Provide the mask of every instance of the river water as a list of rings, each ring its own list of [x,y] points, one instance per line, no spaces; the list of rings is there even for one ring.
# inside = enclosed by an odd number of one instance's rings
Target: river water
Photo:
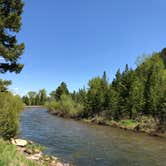
[[[60,118],[47,113],[47,110],[40,108],[30,108],[21,113],[20,137],[22,138],[29,139],[46,147],[45,153],[57,156],[69,162],[74,162],[78,166],[166,166],[166,140],[159,138],[147,136],[145,134],[135,133],[131,132],[104,126],[93,125],[78,121],[67,119]]]

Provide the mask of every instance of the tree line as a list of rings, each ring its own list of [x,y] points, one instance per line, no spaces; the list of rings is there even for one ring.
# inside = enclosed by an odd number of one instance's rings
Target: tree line
[[[42,104],[45,102],[45,104],[49,110],[53,110],[61,115],[73,117],[78,118],[92,118],[96,116],[100,116],[109,119],[113,119],[117,121],[124,119],[135,119],[141,116],[151,116],[162,126],[166,127],[166,49],[164,49],[160,52],[152,54],[143,58],[139,58],[137,66],[135,69],[130,68],[127,64],[124,70],[118,69],[112,82],[110,84],[105,71],[101,77],[95,77],[89,80],[87,88],[83,88],[78,90],[71,93],[69,91],[66,83],[62,82],[58,88],[50,93],[48,97],[44,97],[45,101],[38,103]],[[32,94],[34,95],[28,94],[31,105],[35,99],[35,98],[31,96],[41,96]]]
[[[22,101],[27,105],[44,105],[47,100],[47,96],[46,91],[45,89],[41,89],[41,90],[38,91],[40,92],[31,91],[27,93],[28,94],[22,97]]]

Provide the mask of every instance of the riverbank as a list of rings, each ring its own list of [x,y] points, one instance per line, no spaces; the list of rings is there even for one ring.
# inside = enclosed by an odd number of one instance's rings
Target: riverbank
[[[31,105],[33,106],[29,105],[31,106],[26,105],[25,108],[42,108],[44,106],[38,105]]]
[[[164,166],[165,164],[166,143],[165,139],[158,137],[150,137],[143,133],[135,133],[131,131],[126,131],[118,128],[114,128],[107,126],[97,125],[90,123],[85,123],[85,122],[67,118],[62,118],[49,114],[45,108],[40,109],[32,109],[22,112],[20,116],[20,133],[18,137],[33,141],[42,145],[46,147],[43,153],[55,156],[65,161],[73,163],[79,166],[93,165],[97,166],[106,165],[117,165],[121,166],[128,165],[144,165],[148,166],[155,165],[159,165]]]
[[[44,155],[42,151],[43,149],[44,148],[39,145],[35,144],[31,141],[24,140],[20,139],[11,139],[11,141],[5,141],[1,139],[0,140],[0,165],[9,165],[13,166],[17,165],[22,166],[72,166],[72,165],[68,163],[64,163],[58,158],[54,156],[50,156]]]
[[[127,130],[135,132],[139,132],[147,134],[150,136],[155,136],[159,137],[166,138],[166,131],[160,130],[159,131],[158,126],[156,122],[153,117],[149,116],[150,117],[144,116],[140,117],[135,120],[125,119],[118,121],[113,120],[109,120],[100,116],[96,116],[92,118],[84,119],[72,117],[66,115],[61,113],[60,111],[50,110],[48,112],[53,115],[65,118],[69,118],[82,121],[86,123],[96,124],[99,125],[108,126],[121,129],[123,130]]]

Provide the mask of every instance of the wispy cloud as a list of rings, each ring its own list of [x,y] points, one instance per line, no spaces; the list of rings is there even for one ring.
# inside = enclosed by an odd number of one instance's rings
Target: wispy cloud
[[[18,95],[23,96],[24,95],[23,91],[19,88],[18,87],[14,87],[9,89],[14,95]]]

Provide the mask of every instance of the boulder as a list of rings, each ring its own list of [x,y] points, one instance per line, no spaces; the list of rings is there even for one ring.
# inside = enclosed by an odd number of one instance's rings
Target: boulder
[[[17,146],[24,147],[29,143],[25,140],[21,139],[11,139],[11,143]]]

